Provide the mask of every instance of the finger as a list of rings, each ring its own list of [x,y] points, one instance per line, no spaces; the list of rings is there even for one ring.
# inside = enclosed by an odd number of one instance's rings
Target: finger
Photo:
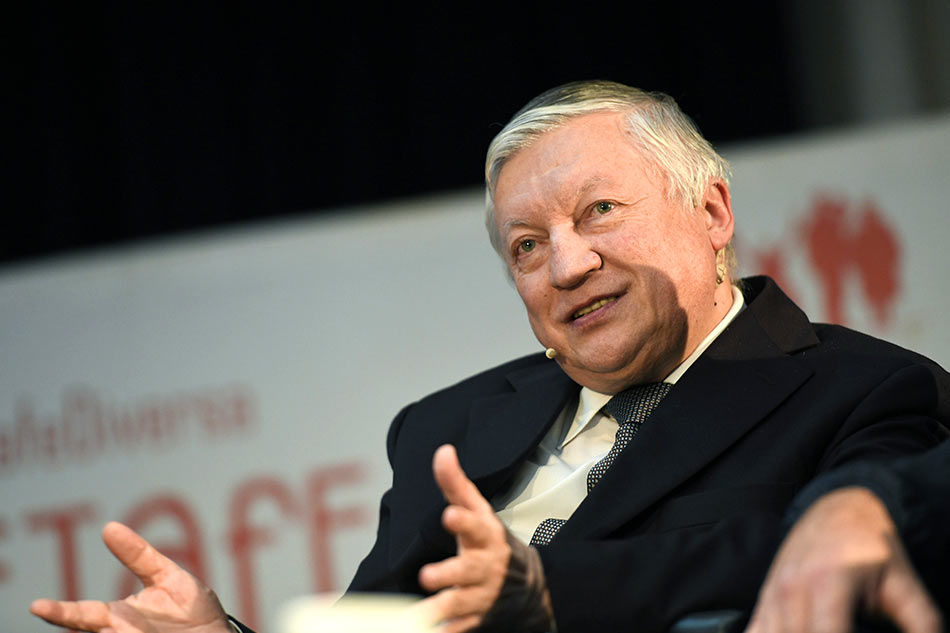
[[[494,513],[488,514],[481,512],[475,512],[459,506],[449,506],[443,511],[442,520],[443,526],[451,533],[458,537],[460,545],[466,548],[482,548],[494,545],[499,547],[504,539],[504,530]]]
[[[439,562],[427,564],[420,569],[419,576],[419,581],[423,588],[429,591],[435,591],[449,587],[474,585],[484,581],[486,577],[484,566],[474,564],[470,557],[455,556]]]
[[[804,627],[803,618],[798,615],[793,615],[791,619],[785,616],[792,611],[783,607],[786,605],[778,603],[756,614],[747,631],[749,633],[810,633]]]
[[[767,582],[761,595],[748,630],[757,633],[805,633],[809,630],[807,621],[810,608],[808,588],[799,583],[774,574]]]
[[[146,587],[157,584],[162,578],[180,569],[173,561],[163,555],[142,537],[126,526],[117,522],[110,522],[103,528],[102,535],[103,540],[108,548],[118,560],[141,580]]]
[[[782,627],[783,622],[780,611],[782,603],[777,597],[771,582],[767,581],[765,586],[758,599],[747,627],[744,633],[790,633],[787,629]]]
[[[87,631],[97,631],[110,624],[110,614],[108,606],[104,602],[94,601],[86,601],[70,602],[45,599],[39,599],[32,602],[29,612],[52,624],[66,628]]]
[[[445,498],[450,504],[459,505],[472,510],[492,512],[491,507],[478,490],[465,474],[460,465],[456,451],[452,445],[447,444],[439,447],[436,451],[433,458],[433,472],[437,483]]]
[[[487,593],[477,586],[464,588],[456,587],[443,589],[434,595],[424,600],[426,611],[434,616],[435,621],[445,622],[470,616],[477,616],[480,621],[492,606],[492,602]]]
[[[480,625],[484,618],[480,615],[471,615],[454,619],[440,624],[437,629],[438,633],[463,633],[474,629]]]
[[[836,573],[827,577],[815,579],[811,589],[810,601],[807,605],[809,630],[819,633],[849,633],[853,628],[853,623],[859,597],[860,581],[854,574]]]
[[[759,604],[755,608],[744,633],[766,633],[770,630],[767,627],[766,622],[769,616]]]
[[[885,573],[877,598],[878,606],[881,612],[890,617],[899,628],[906,633],[939,633],[942,629],[941,617],[934,603],[919,579],[905,560],[890,567]]]

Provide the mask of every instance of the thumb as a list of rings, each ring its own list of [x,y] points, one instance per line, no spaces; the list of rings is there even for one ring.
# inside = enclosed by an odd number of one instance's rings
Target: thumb
[[[475,511],[491,510],[490,506],[475,485],[470,481],[461,467],[455,448],[448,443],[439,447],[435,452],[433,458],[433,473],[437,484],[447,502],[452,505],[456,505]]]
[[[173,561],[162,554],[147,541],[133,530],[122,524],[114,521],[106,524],[102,531],[102,538],[106,546],[119,561],[141,580],[146,587],[157,584],[162,577],[181,569]]]
[[[905,633],[939,633],[943,630],[940,613],[904,554],[900,558],[885,569],[879,588],[876,602],[879,610],[891,619]]]

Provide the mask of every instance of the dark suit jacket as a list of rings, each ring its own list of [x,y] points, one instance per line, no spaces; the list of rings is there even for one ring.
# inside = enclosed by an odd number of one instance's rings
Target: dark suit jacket
[[[747,307],[680,380],[550,544],[540,549],[560,633],[576,631],[664,631],[684,613],[733,607],[749,611],[781,536],[783,513],[797,491],[818,474],[849,462],[886,459],[923,450],[945,437],[950,414],[950,376],[931,361],[901,348],[837,326],[815,325],[766,277],[746,281]],[[431,475],[431,457],[441,443],[456,445],[463,468],[488,499],[504,488],[580,387],[541,354],[513,361],[436,393],[402,410],[387,435],[394,482],[382,499],[377,542],[359,568],[349,591],[421,592],[416,573],[423,564],[455,555],[455,542],[439,525],[444,503]]]
[[[848,486],[860,486],[870,489],[886,506],[900,533],[901,540],[912,561],[914,567],[943,612],[945,622],[950,616],[950,441],[944,441],[938,447],[924,453],[903,457],[885,465],[851,464],[822,475],[811,482],[798,494],[787,515],[786,525],[790,527],[819,497],[835,489]]]
[[[883,497],[900,530],[902,539],[910,555],[914,565],[943,612],[945,625],[950,621],[950,441],[945,441],[939,447],[924,454],[899,459],[886,470],[886,474],[891,477],[893,495]]]

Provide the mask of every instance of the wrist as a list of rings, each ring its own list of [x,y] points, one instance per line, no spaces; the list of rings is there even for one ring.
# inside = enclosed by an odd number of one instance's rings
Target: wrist
[[[887,507],[881,499],[869,489],[858,486],[849,486],[834,490],[825,494],[819,498],[806,510],[805,515],[826,513],[838,515],[850,521],[858,521],[867,526],[874,526],[885,532],[896,533],[896,526],[890,515]]]
[[[492,608],[487,614],[481,630],[492,631],[520,631],[553,633],[556,629],[551,602],[541,559],[536,549],[525,544],[508,531],[506,537],[511,553],[505,579],[499,595]]]

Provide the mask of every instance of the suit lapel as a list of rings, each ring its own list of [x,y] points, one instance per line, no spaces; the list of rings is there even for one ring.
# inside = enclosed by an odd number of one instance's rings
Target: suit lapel
[[[462,468],[486,498],[490,498],[513,474],[515,470],[535,448],[570,398],[577,394],[579,386],[568,378],[556,363],[545,360],[505,376],[512,389],[504,393],[475,399],[470,406],[468,426],[463,437],[456,445]],[[391,569],[417,568],[426,562],[451,556],[456,548],[454,538],[441,527],[441,516],[445,503],[437,489],[418,523],[418,529],[404,545],[392,549],[389,564]]]
[[[697,362],[675,386],[639,431],[637,435],[581,504],[559,533],[559,537],[601,538],[605,536],[649,507],[708,464],[762,420],[781,402],[809,378],[811,372],[789,357],[745,362],[707,360],[701,364]]]
[[[648,508],[716,458],[754,427],[812,375],[811,371],[789,353],[818,343],[803,313],[772,284],[767,282],[764,288],[753,288],[758,296],[677,383],[639,431],[637,435],[558,533],[558,539],[604,537]],[[771,330],[781,331],[783,339],[776,341]],[[765,282],[753,280],[753,286]]]
[[[548,362],[538,367],[532,367],[514,372],[507,377],[513,388],[513,392],[479,399],[472,403],[466,435],[458,447],[461,464],[469,477],[477,484],[486,497],[490,497],[536,447],[566,404],[579,390],[579,386],[568,378],[555,362]]]

